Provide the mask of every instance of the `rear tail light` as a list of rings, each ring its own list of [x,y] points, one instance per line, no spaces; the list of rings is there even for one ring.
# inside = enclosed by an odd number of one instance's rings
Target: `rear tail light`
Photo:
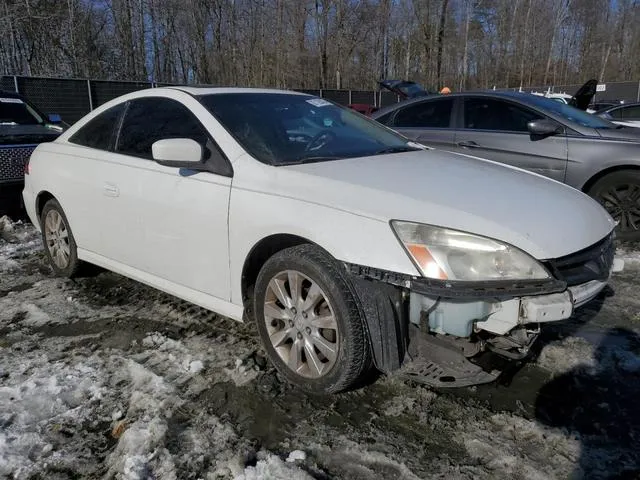
[[[31,170],[30,167],[30,158],[27,158],[24,165],[24,173],[25,175],[29,175]]]

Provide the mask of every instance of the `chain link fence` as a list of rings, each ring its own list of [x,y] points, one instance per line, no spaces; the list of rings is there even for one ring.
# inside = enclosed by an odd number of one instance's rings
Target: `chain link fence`
[[[26,97],[39,107],[45,114],[54,113],[60,114],[67,123],[72,124],[97,107],[121,95],[143,89],[173,85],[166,83],[70,79],[15,76],[1,76],[0,81],[0,90],[16,91]],[[318,96],[344,105],[353,104],[366,104],[381,107],[396,103],[400,100],[398,96],[389,91],[346,90],[320,89],[297,90],[298,91]],[[600,84],[594,101],[624,100],[626,103],[640,101],[640,82],[613,82]],[[581,85],[554,85],[522,88],[522,91],[532,92],[575,93]],[[495,90],[505,90],[518,91],[518,88],[503,88]]]
[[[65,122],[72,124],[94,109],[107,102],[124,94],[143,89],[176,85],[167,83],[69,79],[15,76],[1,76],[0,81],[0,90],[13,91],[20,93],[30,100],[46,114],[55,113],[59,114]],[[398,97],[391,92],[384,92],[353,90],[295,90],[314,95],[345,105],[353,103],[362,103],[380,106],[382,101],[386,105],[399,101]]]

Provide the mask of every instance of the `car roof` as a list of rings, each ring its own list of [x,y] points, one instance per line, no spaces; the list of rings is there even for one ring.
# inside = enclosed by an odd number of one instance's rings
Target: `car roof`
[[[456,92],[444,95],[437,94],[426,96],[413,98],[402,101],[395,104],[384,107],[375,112],[371,117],[375,119],[395,110],[395,109],[415,103],[430,101],[441,98],[449,98],[475,96],[484,97],[510,99],[527,102],[528,99],[536,96],[527,92],[488,90],[479,90],[475,91]],[[543,97],[537,96],[537,98],[545,98]]]
[[[305,96],[309,96],[309,94],[290,90],[272,89],[256,88],[234,87],[200,87],[178,86],[173,86],[169,87],[162,87],[155,90],[160,90],[164,88],[175,89],[188,93],[195,96],[218,94],[227,94],[231,93],[240,94],[258,93],[267,94],[292,94]]]

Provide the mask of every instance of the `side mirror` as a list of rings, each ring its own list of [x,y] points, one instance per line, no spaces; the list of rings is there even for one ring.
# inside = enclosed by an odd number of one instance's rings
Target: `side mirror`
[[[563,133],[564,129],[562,125],[552,120],[548,119],[543,119],[539,120],[532,121],[527,124],[528,129],[531,134],[539,136],[548,136]]]
[[[193,139],[185,138],[176,138],[172,139],[165,139],[156,141],[152,145],[152,154],[153,158],[158,164],[169,167],[192,169],[198,169],[202,167],[203,163],[203,149],[201,145]]]
[[[62,119],[60,115],[55,113],[52,113],[47,115],[49,122],[51,122],[53,124],[57,124],[62,122]]]

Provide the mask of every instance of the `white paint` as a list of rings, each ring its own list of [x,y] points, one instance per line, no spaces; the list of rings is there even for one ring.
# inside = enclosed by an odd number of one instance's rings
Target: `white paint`
[[[492,162],[436,150],[431,150],[283,167],[268,166],[253,159],[191,93],[274,92],[269,90],[228,89],[156,88],[127,94],[92,111],[53,142],[40,144],[32,155],[23,195],[29,216],[36,225],[35,203],[38,192],[50,191],[62,205],[75,236],[79,258],[117,272],[201,306],[238,320],[242,318],[241,274],[246,259],[254,246],[268,235],[293,234],[314,242],[339,260],[415,276],[419,274],[391,230],[388,222],[394,218],[471,232],[514,245],[538,260],[564,256],[596,243],[614,228],[614,221],[598,203],[578,191],[544,177]],[[203,172],[189,176],[179,176],[178,169],[162,166],[152,161],[75,145],[67,141],[86,122],[117,103],[140,97],[166,97],[180,102],[198,118],[233,164],[234,179]]]

